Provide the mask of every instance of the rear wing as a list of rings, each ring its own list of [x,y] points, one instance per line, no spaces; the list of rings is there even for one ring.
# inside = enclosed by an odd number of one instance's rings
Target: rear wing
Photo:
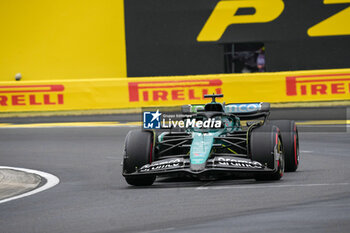
[[[225,105],[225,111],[226,113],[241,114],[252,114],[256,113],[269,112],[270,110],[270,104],[265,102],[261,102],[259,103],[239,103],[229,104]]]
[[[239,117],[243,120],[255,119],[256,118],[262,117],[266,117],[269,115],[270,109],[270,104],[266,102],[262,102],[258,103],[233,103],[224,105],[225,114],[226,113],[233,114]],[[182,113],[195,113],[204,111],[205,105],[183,105],[182,108]]]

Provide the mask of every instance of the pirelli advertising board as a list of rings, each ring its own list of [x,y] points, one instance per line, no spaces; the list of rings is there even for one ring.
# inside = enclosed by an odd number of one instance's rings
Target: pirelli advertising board
[[[203,95],[210,93],[223,93],[227,102],[257,102],[264,101],[273,103],[288,102],[320,101],[335,100],[350,100],[350,69],[335,70],[269,73],[251,74],[211,75],[162,77],[124,79],[126,78],[112,79],[78,80],[65,80],[48,82],[44,81],[37,81],[18,83],[1,83],[0,90],[0,112],[30,111],[69,110],[131,108],[145,106],[173,106],[194,103],[204,103],[208,101],[203,99]]]

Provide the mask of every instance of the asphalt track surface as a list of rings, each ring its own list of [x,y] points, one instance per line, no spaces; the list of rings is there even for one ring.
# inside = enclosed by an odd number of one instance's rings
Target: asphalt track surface
[[[342,132],[327,133],[327,130],[315,133],[305,132],[300,134],[301,166],[296,173],[286,173],[282,180],[277,182],[257,182],[251,179],[219,180],[212,182],[189,180],[184,182],[168,179],[158,179],[152,187],[134,187],[128,186],[121,175],[122,150],[125,136],[133,127],[64,127],[62,128],[0,128],[0,164],[4,166],[22,167],[44,171],[60,177],[60,184],[46,191],[27,197],[0,204],[0,233],[69,232],[99,232],[103,233],[122,232],[300,232],[350,232],[350,133]]]

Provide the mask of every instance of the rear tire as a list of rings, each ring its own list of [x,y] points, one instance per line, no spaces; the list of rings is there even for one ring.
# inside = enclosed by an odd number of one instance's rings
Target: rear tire
[[[279,180],[283,177],[284,171],[284,158],[283,147],[281,138],[280,131],[277,126],[269,124],[264,124],[264,125],[254,129],[252,131],[250,139],[250,149],[252,160],[257,161],[261,163],[271,169],[276,170],[272,173],[256,173],[253,177],[257,180]]]
[[[132,130],[127,134],[125,142],[125,148],[123,162],[123,173],[126,174],[134,173],[138,169],[147,164],[150,164],[153,160],[153,134],[152,132],[136,130]],[[126,182],[131,185],[138,186],[145,186],[152,185],[156,179],[156,175],[135,175],[133,176],[125,176]]]
[[[271,121],[271,123],[277,126],[281,131],[282,140],[284,148],[285,160],[285,170],[288,172],[294,172],[297,170],[299,163],[300,159],[299,150],[299,142],[298,133],[296,125],[294,121],[286,120],[273,120],[275,121]]]

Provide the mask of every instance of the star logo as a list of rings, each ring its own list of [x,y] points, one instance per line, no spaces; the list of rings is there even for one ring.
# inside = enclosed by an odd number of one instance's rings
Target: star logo
[[[151,114],[153,117],[151,121],[152,122],[155,120],[159,121],[159,116],[161,116],[161,112],[160,114],[158,108],[157,111],[155,113],[151,113]]]
[[[159,110],[155,111],[157,112],[144,112],[143,115],[143,128],[146,129],[159,129],[161,128],[160,117],[163,114],[159,112]]]

